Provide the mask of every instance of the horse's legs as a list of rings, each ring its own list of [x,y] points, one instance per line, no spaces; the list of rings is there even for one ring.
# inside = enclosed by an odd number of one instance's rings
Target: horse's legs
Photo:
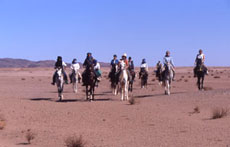
[[[129,83],[126,83],[125,86],[125,96],[126,100],[129,100],[128,93],[129,92],[128,87]]]
[[[204,87],[203,88],[204,79],[204,75],[202,78],[201,88],[203,89]]]
[[[86,85],[86,100],[88,100],[88,85]]]
[[[197,80],[198,78],[197,83],[198,89],[201,90],[200,83],[200,76],[198,74],[197,78],[198,76]]]

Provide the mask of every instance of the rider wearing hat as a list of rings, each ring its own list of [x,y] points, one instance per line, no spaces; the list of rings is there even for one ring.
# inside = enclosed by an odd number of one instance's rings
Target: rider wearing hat
[[[66,67],[67,66],[65,62],[61,60],[63,59],[61,58],[63,57],[59,56],[58,55],[57,60],[55,64],[55,68],[54,66],[55,69],[61,68],[62,70],[62,72],[64,76],[65,83],[68,84],[68,80],[66,72],[64,71],[64,67]],[[56,70],[53,76],[53,80],[51,84],[54,85],[55,85],[57,73],[57,72]]]
[[[117,59],[117,55],[115,55],[117,54],[113,55],[113,58],[110,63],[111,67],[111,70],[109,74],[109,78],[111,78],[112,74],[112,72],[116,72],[116,66],[120,65],[119,64],[119,60]]]
[[[170,52],[168,51],[166,51],[166,54],[164,58],[163,57],[163,61],[164,67],[166,67],[168,63],[169,64],[172,66],[173,76],[173,81],[175,78],[175,68],[174,64],[173,59],[170,55]]]
[[[119,65],[122,60],[124,63],[125,63],[127,71],[129,81],[131,81],[132,78],[131,77],[130,71],[128,70],[129,68],[129,63],[127,59],[127,55],[125,52],[122,56],[122,58],[120,62],[119,61]],[[120,75],[120,74],[119,73],[119,75]]]

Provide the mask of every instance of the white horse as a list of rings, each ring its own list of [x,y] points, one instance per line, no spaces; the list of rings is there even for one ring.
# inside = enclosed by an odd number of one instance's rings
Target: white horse
[[[77,93],[78,92],[77,85],[79,83],[78,79],[79,81],[79,76],[81,79],[81,77],[80,73],[76,70],[73,69],[72,71],[71,80],[73,85],[73,89],[74,93]]]
[[[163,72],[163,84],[165,88],[165,95],[170,95],[170,93],[171,85],[173,77],[172,65],[168,63],[165,67],[165,70]]]
[[[63,97],[64,83],[64,77],[62,71],[61,67],[60,69],[59,67],[56,72],[57,73],[56,76],[56,86],[57,84],[58,93],[59,101],[62,101]]]
[[[126,68],[125,62],[123,61],[120,62],[121,69],[121,73],[119,79],[119,83],[121,94],[121,98],[122,102],[124,100],[129,100],[128,89],[129,83],[128,78],[128,74]]]

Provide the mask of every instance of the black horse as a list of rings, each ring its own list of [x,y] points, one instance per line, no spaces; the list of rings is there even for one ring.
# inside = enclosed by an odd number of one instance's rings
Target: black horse
[[[148,73],[145,69],[141,69],[140,74],[139,72],[139,77],[141,80],[141,88],[147,88],[148,74]]]
[[[111,86],[113,93],[113,94],[117,95],[118,91],[118,84],[119,80],[118,69],[118,65],[114,66],[113,65],[111,72],[109,73],[109,77],[111,82]]]
[[[130,81],[129,84],[129,91],[132,92],[133,90],[133,85],[135,78],[136,74],[134,70],[130,70],[131,79],[128,81]]]
[[[204,86],[202,85],[204,85],[204,81],[205,75],[207,71],[207,70],[204,66],[203,64],[201,64],[197,65],[197,66],[194,71],[195,71],[195,73],[197,77],[197,85],[199,90],[203,90]]]
[[[90,66],[90,67],[86,69],[84,77],[85,78],[83,82],[84,82],[84,84],[86,87],[86,100],[94,100],[95,85],[96,83],[96,77],[93,66]]]

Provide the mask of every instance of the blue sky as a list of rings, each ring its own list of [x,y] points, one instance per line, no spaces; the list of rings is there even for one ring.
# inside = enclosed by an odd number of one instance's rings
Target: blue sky
[[[146,58],[149,65],[154,65],[158,60],[162,60],[166,50],[170,50],[175,62],[176,66],[189,66],[193,65],[195,56],[200,48],[203,49],[206,55],[206,64],[210,66],[229,66],[230,42],[230,0],[0,0],[0,58],[10,57],[11,58],[23,58],[37,61],[38,60],[54,59],[61,54],[66,62],[71,62],[72,58],[77,58],[81,63],[84,59],[87,52],[92,52],[94,57],[100,61],[109,62],[114,54],[120,56],[125,52],[134,59],[136,65],[140,64],[142,58]]]

